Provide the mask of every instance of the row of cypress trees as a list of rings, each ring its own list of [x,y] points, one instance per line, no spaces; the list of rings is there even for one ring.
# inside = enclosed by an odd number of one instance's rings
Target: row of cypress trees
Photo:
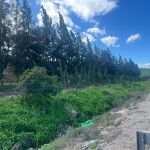
[[[86,43],[83,42],[82,37],[79,33],[75,33],[68,29],[60,12],[59,13],[59,20],[58,24],[53,24],[53,21],[51,17],[49,17],[46,11],[42,5],[41,10],[43,25],[38,27],[37,23],[33,23],[32,18],[32,14],[30,6],[28,0],[23,0],[22,4],[19,3],[19,0],[12,1],[12,3],[6,3],[5,0],[1,0],[0,3],[0,79],[4,78],[3,77],[3,72],[7,65],[12,64],[15,68],[15,70],[18,75],[27,69],[36,66],[40,66],[45,67],[50,75],[57,75],[62,82],[63,82],[65,87],[72,85],[80,86],[87,85],[112,82],[117,82],[125,80],[137,80],[140,75],[140,71],[137,65],[130,59],[128,60],[121,57],[117,58],[107,49],[101,49],[94,44],[90,42],[88,38]]]

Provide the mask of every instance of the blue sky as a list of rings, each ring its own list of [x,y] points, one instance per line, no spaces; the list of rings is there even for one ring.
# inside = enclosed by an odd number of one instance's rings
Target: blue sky
[[[58,20],[58,16],[57,12],[60,11],[64,17],[65,21],[68,26],[68,28],[74,30],[75,32],[79,31],[84,37],[88,36],[91,41],[96,43],[102,48],[109,48],[116,56],[120,55],[126,58],[132,58],[136,63],[140,64],[144,64],[150,67],[150,0],[42,0],[30,0],[34,18],[36,18],[41,25],[40,6],[42,3],[48,13],[53,19],[55,24]]]

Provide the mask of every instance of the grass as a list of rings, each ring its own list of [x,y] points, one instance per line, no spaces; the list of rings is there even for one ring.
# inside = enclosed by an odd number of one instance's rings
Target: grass
[[[150,76],[150,69],[141,69],[141,75],[144,76]]]
[[[94,149],[95,150],[96,149],[98,145],[98,141],[94,141],[96,142],[91,143],[89,146],[90,149]]]
[[[39,150],[60,150],[66,147],[67,146],[71,147],[74,146],[75,142],[76,142],[76,138],[79,137],[83,140],[86,141],[90,141],[88,140],[95,141],[89,145],[92,147],[96,146],[98,141],[94,139],[98,139],[99,135],[99,133],[96,127],[95,129],[95,126],[92,126],[88,128],[71,128],[68,130],[67,131],[65,135],[64,135],[60,138],[58,138],[53,141],[49,144],[46,144],[42,146]]]
[[[14,144],[18,142],[22,144],[24,150],[30,147],[40,147],[44,144],[49,143],[51,144],[44,145],[40,150],[55,150],[60,149],[59,146],[62,146],[71,137],[84,131],[79,128],[78,130],[70,132],[63,139],[53,140],[56,138],[69,126],[73,126],[80,127],[80,123],[85,121],[88,119],[92,119],[93,117],[108,111],[110,109],[119,105],[124,102],[124,98],[131,95],[132,91],[139,90],[143,90],[147,87],[150,86],[150,82],[141,82],[139,83],[129,83],[114,85],[108,85],[100,87],[94,87],[94,86],[83,89],[76,89],[64,90],[59,94],[55,96],[52,104],[49,108],[48,113],[43,113],[34,106],[30,107],[22,102],[22,98],[20,97],[9,98],[0,100],[0,141],[0,149],[7,150],[11,148]],[[71,110],[75,110],[79,114],[75,117],[72,117]],[[30,146],[27,144],[30,143]],[[51,143],[49,142],[54,141]]]
[[[20,97],[16,97],[18,98],[11,98],[0,101],[0,131],[0,149],[3,150],[7,150],[11,148],[14,144],[18,142],[22,144],[23,146],[22,150],[23,149],[25,150],[29,147],[37,147],[41,145],[49,142],[56,138],[59,132],[60,133],[63,129],[64,131],[64,126],[69,123],[69,117],[66,110],[64,109],[63,104],[59,103],[54,103],[53,106],[53,110],[51,107],[47,114],[40,112],[35,108],[34,107],[30,108],[26,105],[24,103],[23,105]],[[29,139],[27,138],[31,137],[30,140],[32,143],[29,145],[25,144],[30,142],[25,139]]]
[[[135,90],[140,90],[144,89],[145,86],[148,86],[148,83],[144,82],[142,83],[129,83],[114,85],[108,85],[100,87],[90,87],[83,89],[77,89],[65,90],[60,93],[62,94],[57,95],[56,98],[57,99],[62,102],[64,103],[65,107],[68,111],[71,111],[71,109],[75,109],[78,113],[78,118],[74,121],[81,122],[82,122],[98,114],[101,114],[107,111],[112,108],[117,106],[124,101],[124,98],[128,96]]]

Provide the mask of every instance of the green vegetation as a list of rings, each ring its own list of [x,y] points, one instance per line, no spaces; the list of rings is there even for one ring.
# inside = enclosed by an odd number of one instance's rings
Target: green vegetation
[[[87,42],[83,42],[83,35],[79,33],[75,33],[68,29],[63,17],[59,11],[59,22],[55,25],[43,6],[41,6],[41,19],[42,26],[37,26],[38,23],[33,20],[32,13],[29,2],[29,0],[17,0],[13,3],[8,4],[5,0],[1,0],[0,3],[0,86],[0,92],[6,97],[0,99],[0,149],[7,150],[14,146],[18,146],[22,149],[25,150],[30,147],[36,148],[55,139],[61,133],[66,130],[67,126],[79,127],[81,122],[84,122],[92,118],[97,115],[102,114],[110,109],[119,105],[123,102],[125,97],[131,94],[135,90],[142,90],[150,84],[145,82],[137,83],[127,83],[115,85],[114,83],[119,83],[129,81],[139,81],[141,73],[137,65],[130,59],[125,59],[120,56],[116,57],[107,49],[102,49],[98,47],[87,38]],[[9,82],[5,73],[7,66],[11,66],[7,73],[8,76],[11,71],[18,78],[21,74],[18,94],[20,96],[7,97],[9,91],[16,89],[16,84],[10,85],[12,84],[3,85],[4,82]],[[87,87],[83,89],[66,89],[74,87]],[[109,85],[95,87],[94,85],[103,85],[106,84],[111,84]],[[61,84],[62,82],[63,86],[66,90],[62,90]]]
[[[70,125],[73,126],[79,126],[81,122],[86,121],[87,119],[91,119],[96,115],[101,114],[105,112],[113,107],[117,106],[124,101],[124,98],[129,95],[135,90],[142,90],[150,85],[150,82],[142,82],[138,83],[129,83],[114,85],[110,85],[99,87],[90,87],[83,89],[76,89],[64,90],[59,94],[55,95],[51,103],[47,112],[39,111],[35,105],[28,105],[22,101],[22,97],[17,97],[0,100],[0,144],[0,149],[5,150],[10,149],[15,143],[20,142],[23,149],[27,149],[27,147],[39,147],[44,144],[52,141]],[[71,112],[72,109],[76,110],[78,113],[77,117],[72,117]]]
[[[22,100],[30,106],[32,106],[34,105],[41,110],[47,112],[53,100],[53,96],[54,96],[61,91],[61,87],[62,87],[60,83],[56,77],[54,76],[49,76],[47,73],[45,68],[35,67],[33,69],[29,69],[24,72],[22,76],[20,76],[20,81],[19,86],[23,91],[24,94],[23,95]]]
[[[150,86],[150,82],[142,82],[138,83],[133,83],[114,85],[104,86],[100,88],[101,87],[95,87],[97,90],[97,92],[93,93],[89,89],[93,89],[91,88],[92,87],[81,90],[78,90],[82,93],[84,91],[88,89],[91,92],[90,96],[92,93],[93,95],[101,91],[106,90],[113,94],[112,95],[114,104],[114,106],[122,105],[120,104],[124,103],[126,99],[127,101],[127,97],[132,95],[134,91],[144,90],[145,88]],[[80,135],[84,136],[83,135],[90,140],[94,139],[93,140],[97,139],[97,131],[94,131],[93,128],[89,127],[89,129],[83,128],[77,128],[70,130],[69,129],[66,135],[61,138],[55,140],[48,144],[43,145],[40,150],[58,150],[65,146],[66,144],[70,142],[70,140],[77,136],[77,134],[80,138],[79,134]],[[111,115],[110,113],[106,113],[106,114],[99,115],[95,117],[94,116],[94,120],[95,124],[99,124],[101,123],[105,126],[109,124],[110,125],[115,125],[120,124],[120,120],[119,120],[116,122],[114,122],[116,116]],[[90,145],[90,148],[95,148],[97,145],[98,140]],[[88,104],[86,103],[82,105],[84,105],[88,106]],[[70,93],[74,91],[72,90],[68,92]],[[92,133],[90,133],[91,131],[92,129]],[[105,97],[104,95],[103,99]],[[90,139],[89,137],[90,135]]]
[[[25,94],[30,95],[37,97],[46,96],[49,94],[55,95],[59,92],[61,91],[61,85],[56,77],[48,75],[45,68],[38,67],[34,67],[34,68],[30,70],[31,69],[26,70],[20,77],[20,86],[23,90]]]
[[[42,146],[43,147],[39,149],[42,150],[59,150],[66,145],[67,142],[71,139],[73,139],[76,135],[80,135],[79,134],[84,132],[86,130],[79,128],[74,128],[76,129],[70,128],[72,129],[67,130],[66,135],[61,138],[56,139],[49,144],[44,144],[46,145]]]
[[[98,145],[98,141],[94,141],[96,142],[91,143],[89,147],[91,148],[89,149],[96,149]]]
[[[16,84],[4,84],[0,86],[0,92],[10,91],[14,90],[17,86]]]
[[[22,144],[22,149],[26,150],[27,148],[32,147],[36,147],[49,142],[55,138],[56,138],[58,134],[62,132],[64,129],[65,125],[70,123],[70,119],[67,112],[64,108],[63,104],[59,102],[60,103],[53,102],[49,110],[46,114],[41,112],[34,107],[30,107],[27,105],[22,103],[21,98],[22,97],[19,97],[15,98],[11,98],[5,99],[2,101],[0,101],[0,132],[0,149],[3,150],[7,150],[11,148],[14,144],[18,142]],[[30,141],[24,141],[29,138],[30,136]]]
[[[30,6],[29,0],[18,0],[14,3],[7,4],[5,0],[2,0],[0,4],[0,59],[1,57],[0,66],[0,82],[2,85],[4,78],[4,71],[8,65],[12,66],[14,73],[18,76],[22,74],[25,70],[30,69],[36,66],[40,66],[46,68],[49,75],[58,77],[65,87],[83,87],[96,84],[103,83],[117,83],[124,80],[137,81],[140,76],[140,71],[137,64],[136,64],[130,59],[125,59],[120,56],[118,57],[114,56],[110,50],[101,48],[96,45],[96,43],[92,42],[82,33],[76,33],[72,30],[69,30],[61,13],[59,11],[59,20],[56,26],[51,18],[48,14],[43,6],[41,6],[41,22],[42,26],[36,26],[40,23],[32,19],[34,18]],[[83,38],[85,39],[87,38],[86,42],[83,42]]]
[[[141,76],[150,76],[150,69],[141,69]]]
[[[85,121],[89,118],[93,118],[91,117],[98,114],[101,114],[112,108],[117,106],[124,101],[123,97],[124,98],[129,95],[130,95],[133,90],[139,90],[144,89],[145,86],[149,84],[149,83],[144,82],[142,83],[128,83],[113,85],[108,85],[100,87],[94,87],[96,86],[86,88],[84,89],[76,89],[64,90],[58,95],[56,97],[59,101],[64,103],[66,109],[69,111],[72,109],[74,109],[79,113],[77,118],[76,121],[81,122]]]

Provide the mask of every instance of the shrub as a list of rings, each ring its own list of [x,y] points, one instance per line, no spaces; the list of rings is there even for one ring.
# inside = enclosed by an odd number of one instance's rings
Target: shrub
[[[52,106],[53,97],[58,93],[61,91],[61,85],[57,78],[54,76],[49,76],[47,73],[45,68],[37,67],[34,68],[29,70],[29,69],[24,72],[22,76],[20,76],[20,82],[19,87],[23,90],[24,96],[23,94],[22,100],[28,104],[29,106],[33,106],[33,105],[40,109],[41,111],[45,113],[50,107],[51,104]]]
[[[44,113],[39,112],[35,107],[29,108],[28,105],[22,105],[22,99],[19,97],[8,97],[0,101],[0,150],[8,150],[13,148],[17,144],[21,146],[23,148],[20,150],[26,150],[31,147],[35,148],[51,141],[55,139],[58,135],[64,131],[64,129],[65,125],[69,125],[70,121],[70,120],[69,116],[67,112],[64,108],[63,103],[59,102],[59,103],[55,100],[50,108],[46,114]]]
[[[55,95],[59,92],[61,91],[61,85],[57,78],[58,77],[53,76],[49,76],[47,73],[45,68],[39,67],[33,67],[35,68],[26,70],[20,78],[20,86],[23,90],[24,93],[30,95],[38,97],[41,96],[47,96],[48,94]]]

